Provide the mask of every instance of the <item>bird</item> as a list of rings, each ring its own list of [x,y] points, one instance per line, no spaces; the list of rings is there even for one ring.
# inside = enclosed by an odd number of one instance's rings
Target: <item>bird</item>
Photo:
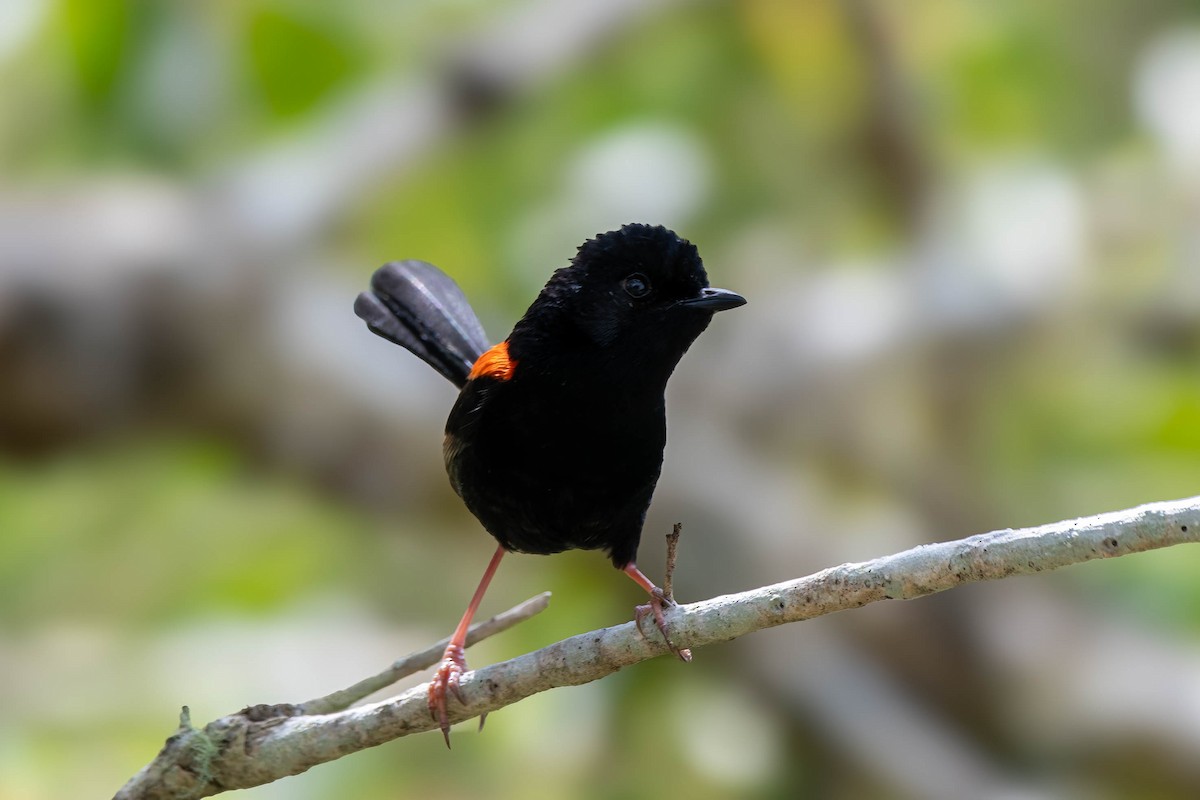
[[[663,226],[633,223],[584,241],[568,264],[555,271],[506,339],[493,346],[458,284],[435,266],[420,260],[391,261],[373,272],[369,290],[357,296],[353,309],[371,331],[411,351],[460,389],[444,428],[443,456],[451,487],[498,545],[429,685],[428,708],[449,746],[448,696],[464,701],[458,684],[466,668],[464,649],[468,628],[505,553],[551,554],[572,549],[599,550],[649,594],[649,603],[637,608],[638,621],[651,612],[670,649],[686,661],[690,654],[671,643],[662,608],[671,601],[635,564],[645,517],[662,468],[666,436],[665,387],[676,365],[717,312],[745,305],[744,296],[711,286],[697,247]]]

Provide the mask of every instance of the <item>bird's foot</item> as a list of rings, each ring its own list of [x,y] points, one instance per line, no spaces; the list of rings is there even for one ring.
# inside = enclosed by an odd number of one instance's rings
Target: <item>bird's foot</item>
[[[465,703],[458,681],[466,668],[464,649],[462,645],[451,643],[446,649],[441,662],[429,685],[428,694],[428,706],[431,716],[439,725],[448,748],[450,744],[449,736],[450,726],[447,706],[448,695],[452,693],[461,703]]]
[[[649,614],[653,614],[656,625],[670,650],[682,661],[689,663],[692,659],[692,654],[689,648],[680,648],[672,641],[665,618],[664,608],[677,605],[673,599],[664,594],[662,589],[655,587],[650,592],[650,603],[635,606],[635,621],[640,633],[642,620]]]

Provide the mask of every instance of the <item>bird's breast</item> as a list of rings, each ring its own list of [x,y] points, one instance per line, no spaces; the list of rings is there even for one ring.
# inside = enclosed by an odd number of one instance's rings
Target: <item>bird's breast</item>
[[[511,380],[489,386],[479,397],[460,398],[466,409],[456,409],[448,423],[444,451],[451,482],[470,509],[501,542],[513,549],[535,552],[554,552],[572,547],[608,547],[615,530],[630,528],[635,536],[661,470],[666,431],[662,397],[645,397],[559,382],[538,383],[521,381],[519,369]]]

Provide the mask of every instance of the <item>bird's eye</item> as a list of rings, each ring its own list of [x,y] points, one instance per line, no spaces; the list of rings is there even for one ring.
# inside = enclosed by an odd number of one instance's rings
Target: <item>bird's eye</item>
[[[647,295],[650,291],[650,285],[648,279],[643,275],[639,273],[635,273],[625,278],[622,284],[627,294],[634,298],[641,298]]]

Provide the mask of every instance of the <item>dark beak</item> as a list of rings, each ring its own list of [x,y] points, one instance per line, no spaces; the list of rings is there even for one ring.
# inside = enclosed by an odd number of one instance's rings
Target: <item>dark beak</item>
[[[694,298],[682,301],[678,304],[691,308],[708,310],[714,312],[735,308],[746,304],[746,299],[737,293],[728,290],[717,288],[706,288],[701,291],[700,295]]]

